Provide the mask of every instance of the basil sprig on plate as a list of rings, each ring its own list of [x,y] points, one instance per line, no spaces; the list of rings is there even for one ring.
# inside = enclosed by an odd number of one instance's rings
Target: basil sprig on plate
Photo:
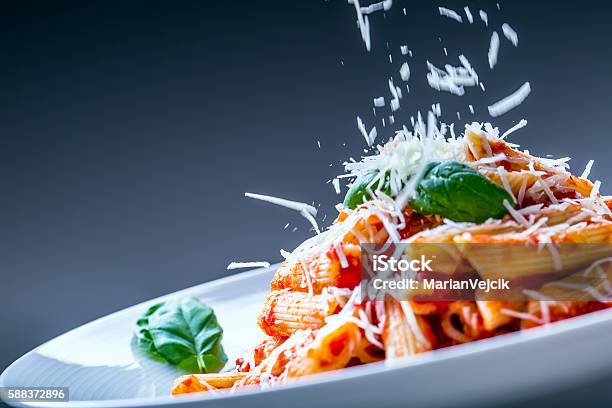
[[[513,199],[507,191],[468,166],[458,162],[450,161],[441,163],[435,162],[429,163],[421,179],[416,188],[414,197],[409,202],[415,212],[425,215],[440,215],[453,221],[481,223],[490,218],[501,218],[508,213],[503,204],[504,199],[513,204]],[[367,188],[374,179],[378,173],[370,172],[358,177],[353,183],[344,200],[344,206],[353,209],[366,200],[370,200],[371,196]],[[371,190],[376,190],[378,186],[378,181],[371,186]],[[389,195],[388,187],[384,187],[383,191]]]
[[[149,308],[137,322],[139,329],[136,335],[141,348],[152,357],[169,363],[187,371],[204,373],[217,372],[222,369],[227,360],[221,342],[223,330],[217,321],[213,309],[194,298],[186,298],[157,304]]]

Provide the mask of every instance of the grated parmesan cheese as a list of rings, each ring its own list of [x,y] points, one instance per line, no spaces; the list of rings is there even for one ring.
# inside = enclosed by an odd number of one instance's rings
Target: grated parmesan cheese
[[[360,9],[363,14],[371,14],[375,12],[383,10],[386,11],[390,10],[392,6],[392,0],[385,0],[380,2],[374,3],[366,7],[361,7]]]
[[[502,30],[506,38],[516,47],[518,46],[518,36],[516,32],[509,24],[505,23],[502,26]]]
[[[499,166],[498,168],[497,166],[497,171],[500,176],[504,189],[509,193],[515,203],[517,203],[517,199],[514,194],[510,185],[507,177],[507,173],[504,167],[503,166]]]
[[[488,52],[488,60],[490,68],[493,69],[497,62],[500,42],[499,41],[499,36],[496,30],[492,34],[490,41],[490,44]]]
[[[408,64],[405,62],[404,62],[401,67],[399,72],[400,72],[401,79],[405,82],[406,82],[409,80],[410,76],[410,70]]]
[[[584,170],[580,176],[580,178],[584,179],[588,179],[589,176],[593,165],[594,164],[594,160],[589,160]]]
[[[445,70],[440,69],[428,61],[426,63],[429,70],[427,77],[430,87],[439,91],[445,91],[456,95],[461,96],[465,93],[464,87],[472,87],[478,85],[478,75],[464,55],[460,55],[459,59],[462,65],[458,66],[445,65]]]
[[[470,24],[473,24],[474,18],[473,20],[473,16],[468,6],[467,5],[464,7],[464,11],[466,15],[467,19]]]
[[[335,190],[336,194],[340,194],[341,192],[340,188],[339,179],[338,178],[334,178],[332,181],[332,184]]]
[[[317,209],[313,206],[301,202],[293,201],[272,196],[252,193],[246,192],[245,195],[247,197],[282,206],[294,210],[299,211],[303,211],[315,217],[317,213]]]
[[[440,15],[441,15],[452,19],[460,23],[463,23],[462,17],[456,12],[453,10],[444,7],[440,7],[438,8]]]
[[[500,136],[500,139],[504,139],[509,135],[517,130],[518,130],[526,126],[527,124],[527,120],[523,119],[521,119],[520,122],[515,125],[509,129]]]
[[[251,262],[232,262],[227,266],[227,270],[230,270],[242,268],[266,268],[270,267],[270,263],[265,261],[255,261]]]
[[[514,209],[512,205],[506,200],[503,200],[503,204],[504,206],[508,211],[511,216],[521,225],[527,228],[531,225],[529,223],[527,220],[521,213]]]
[[[362,12],[360,7],[359,0],[348,0],[348,4],[353,4],[355,8],[357,16],[357,22],[360,33],[366,47],[366,50],[369,52],[371,49],[370,28],[369,19],[367,15],[364,16]]]
[[[530,82],[525,82],[520,88],[510,95],[495,103],[489,106],[488,105],[489,114],[494,117],[497,117],[502,115],[521,104],[527,97],[531,91]]]
[[[479,13],[481,19],[485,24],[485,26],[488,26],[488,17],[487,13],[483,10],[480,10]]]
[[[252,193],[247,192],[244,196],[251,198],[256,199],[274,204],[288,208],[297,211],[305,218],[310,222],[317,234],[321,233],[320,232],[318,225],[314,217],[315,217],[317,213],[317,209],[313,206],[304,203],[293,201],[271,196]]]

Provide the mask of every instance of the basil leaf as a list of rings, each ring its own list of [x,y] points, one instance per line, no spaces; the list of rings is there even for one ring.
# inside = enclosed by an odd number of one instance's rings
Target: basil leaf
[[[343,206],[346,208],[353,209],[372,198],[370,193],[367,188],[377,175],[378,176],[379,172],[373,171],[363,174],[355,179],[347,193],[343,202]],[[380,181],[379,179],[369,188],[373,191],[377,189]],[[385,194],[389,195],[390,191],[388,187],[382,189]],[[385,181],[388,181],[388,176],[385,176]]]
[[[466,165],[456,162],[449,162],[437,163],[429,163],[423,177],[417,186],[415,197],[409,202],[416,212],[426,215],[436,214],[455,221],[480,223],[490,218],[501,218],[508,213],[503,204],[503,199],[513,204],[513,199],[507,191]]]
[[[149,308],[137,322],[139,328],[137,335],[138,343],[143,350],[153,358],[165,361],[182,369],[192,372],[218,372],[225,365],[227,358],[221,344],[223,330],[217,321],[213,309],[194,298],[187,298],[160,303]]]

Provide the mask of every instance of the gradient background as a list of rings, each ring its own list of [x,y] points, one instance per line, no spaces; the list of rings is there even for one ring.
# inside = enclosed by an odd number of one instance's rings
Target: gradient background
[[[0,21],[0,370],[36,345],[92,319],[157,296],[230,274],[225,268],[230,261],[280,260],[279,248],[291,249],[311,234],[308,223],[292,211],[243,198],[245,190],[321,204],[320,218],[332,219],[338,198],[326,180],[342,172],[341,161],[361,155],[365,142],[356,129],[355,115],[361,115],[368,128],[376,123],[380,140],[391,135],[395,127],[381,127],[382,108],[374,118],[371,98],[389,95],[387,80],[392,74],[399,83],[400,45],[406,44],[413,50],[411,88],[395,118],[406,123],[412,113],[441,101],[445,120],[455,122],[457,109],[465,120],[490,120],[485,107],[530,80],[533,92],[524,104],[494,122],[503,130],[525,116],[530,126],[512,136],[512,141],[542,155],[571,156],[574,170],[580,173],[588,159],[596,159],[591,178],[609,181],[612,46],[612,2],[505,1],[498,12],[494,2],[468,1],[475,15],[480,7],[489,11],[490,26],[460,24],[438,15],[438,4],[461,10],[466,2],[395,1],[391,12],[372,17],[373,52],[367,54],[355,24],[354,10],[344,1],[162,1],[38,2],[1,1]],[[463,52],[476,68],[488,90],[469,88],[464,98],[432,91],[425,83],[426,58],[439,66],[448,61],[454,64]],[[532,402],[593,403],[612,396],[612,374],[595,382]],[[486,57],[492,28],[498,29],[507,21],[519,32],[519,48],[514,48],[502,35],[498,66],[491,72]],[[468,114],[469,103],[475,104],[475,115]]]

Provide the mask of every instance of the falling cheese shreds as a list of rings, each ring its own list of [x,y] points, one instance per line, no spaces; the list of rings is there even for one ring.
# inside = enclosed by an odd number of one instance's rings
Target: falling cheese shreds
[[[509,129],[500,136],[500,139],[504,139],[509,135],[514,132],[526,126],[527,124],[527,120],[523,119],[521,119],[518,123]]]
[[[488,60],[490,68],[493,69],[497,62],[500,42],[498,32],[494,31],[491,36],[489,49],[488,52]]]
[[[266,268],[270,267],[270,263],[265,261],[256,261],[252,262],[232,262],[227,266],[227,270],[230,270],[244,268]]]
[[[589,176],[593,165],[594,164],[594,160],[589,160],[585,168],[580,177],[580,178],[587,179],[588,179]]]
[[[332,184],[335,190],[336,194],[340,194],[341,192],[340,188],[339,179],[338,178],[334,178],[332,181]]]
[[[512,94],[489,106],[488,107],[489,114],[493,117],[497,117],[502,115],[506,113],[521,104],[527,97],[531,91],[530,82],[525,82],[522,86],[513,93]]]
[[[388,83],[389,89],[391,94],[394,99],[399,99],[399,98],[396,87],[395,87],[392,79],[391,77],[388,81]]]
[[[316,234],[320,234],[321,233],[315,218],[310,213],[305,210],[301,210],[300,213],[300,214],[310,222]]]
[[[505,23],[502,26],[502,30],[505,37],[516,47],[518,46],[518,36],[516,32],[509,24]]]
[[[365,126],[363,123],[363,122],[360,117],[357,117],[357,122],[358,130],[359,130],[369,146],[370,145],[368,132],[366,131]]]
[[[473,21],[473,16],[468,6],[465,6],[464,9],[464,11],[466,15],[467,19],[470,24],[472,24],[474,20]]]
[[[428,84],[434,89],[441,91],[445,91],[460,96],[465,94],[464,86],[472,87],[478,85],[478,75],[464,55],[460,55],[459,59],[462,65],[458,66],[445,65],[445,70],[440,69],[428,61],[426,62],[429,70],[427,74]]]
[[[400,72],[401,79],[406,82],[409,80],[410,76],[410,69],[407,63],[405,62],[404,62],[401,67],[399,72]]]
[[[397,111],[400,108],[399,99],[392,99],[390,105],[393,112]],[[383,119],[383,127],[384,125],[384,117]]]
[[[484,25],[488,26],[488,17],[487,13],[484,10],[480,10],[479,13],[481,20],[486,24]]]
[[[368,6],[360,8],[362,14],[371,14],[375,12],[383,10],[386,11],[390,9],[392,5],[392,0],[387,0],[375,3],[374,3]]]
[[[385,101],[384,97],[376,97],[378,98],[374,98],[373,102],[375,107],[384,107],[385,105]]]
[[[305,203],[284,199],[272,196],[252,193],[246,192],[245,195],[247,197],[259,200],[273,204],[285,207],[297,211],[302,212],[302,211],[312,216],[316,216],[318,210],[313,206]]]
[[[435,103],[437,104],[432,104],[432,105],[431,109],[435,116],[440,117],[442,113],[441,111],[441,107],[440,103]]]
[[[357,16],[357,22],[360,33],[366,47],[366,51],[371,51],[370,27],[369,23],[369,19],[367,15],[364,16],[361,10],[361,7],[358,0],[348,0],[348,4],[353,4],[355,8]]]
[[[369,146],[373,145],[375,140],[377,136],[377,130],[375,126],[370,130],[370,131],[368,135]]]
[[[444,7],[440,7],[438,8],[440,15],[453,19],[460,23],[464,23],[462,18],[458,13],[453,10]]]

